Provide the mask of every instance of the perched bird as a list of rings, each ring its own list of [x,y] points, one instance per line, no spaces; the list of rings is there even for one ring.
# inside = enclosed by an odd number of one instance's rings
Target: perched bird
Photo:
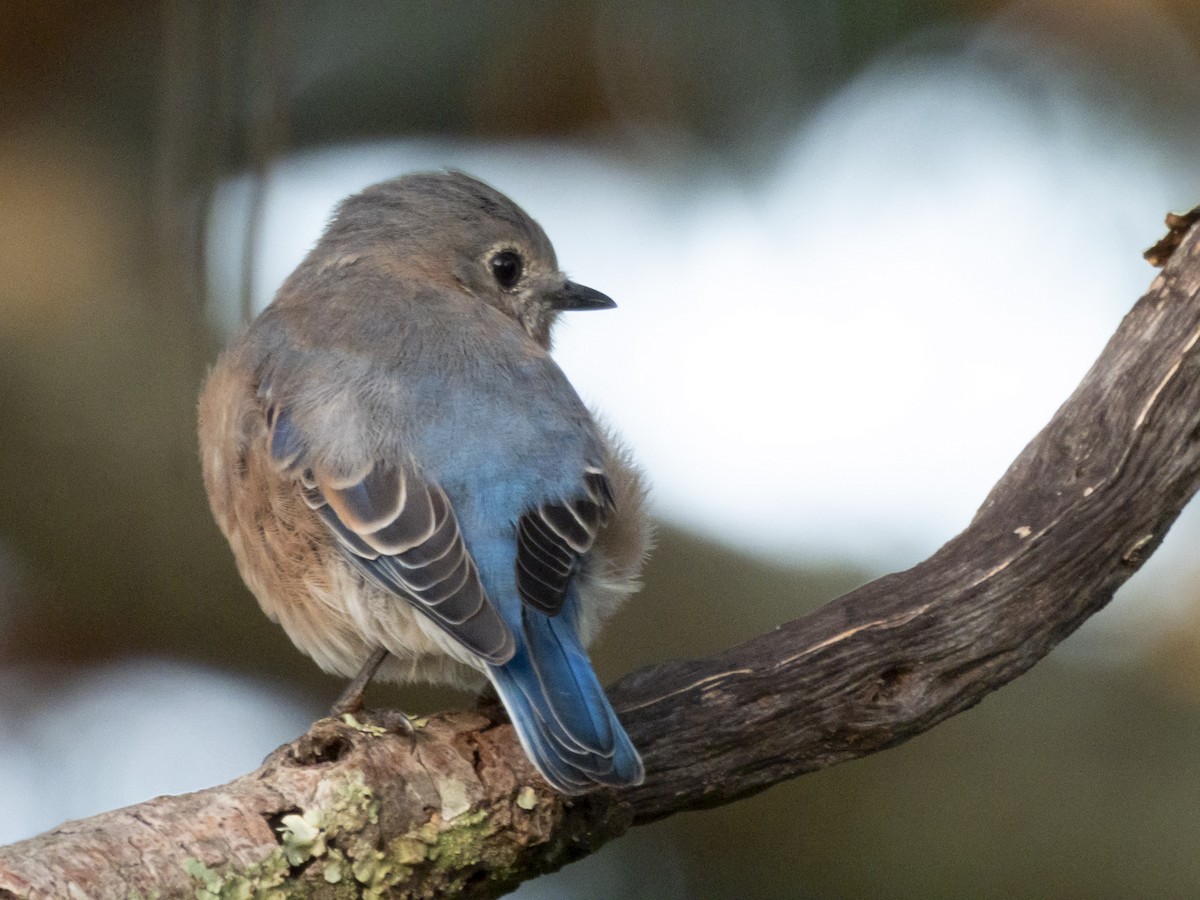
[[[471,176],[452,172],[410,175],[372,186],[342,202],[321,238],[264,311],[216,362],[199,400],[200,446],[206,488],[216,520],[231,545],[242,576],[268,616],[281,624],[296,646],[329,672],[355,678],[335,709],[354,709],[373,674],[386,680],[467,683],[481,672],[494,686],[528,755],[549,783],[563,793],[640,783],[644,767],[592,670],[585,649],[606,617],[635,590],[649,540],[643,483],[627,455],[595,421],[549,354],[551,328],[561,311],[611,308],[609,297],[565,278],[543,229],[509,199]]]

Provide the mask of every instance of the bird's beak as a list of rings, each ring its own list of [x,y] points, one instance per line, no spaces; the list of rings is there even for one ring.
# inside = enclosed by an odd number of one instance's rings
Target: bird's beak
[[[558,311],[591,310],[610,309],[616,307],[616,303],[607,295],[599,291],[567,280],[561,288],[551,293],[551,307]]]

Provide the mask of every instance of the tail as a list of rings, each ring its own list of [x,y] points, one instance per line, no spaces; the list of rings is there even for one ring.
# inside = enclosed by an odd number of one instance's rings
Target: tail
[[[618,719],[594,673],[568,615],[551,617],[526,607],[522,611],[522,627],[514,657],[502,666],[489,666],[488,673],[514,725],[526,753],[551,785],[564,794],[580,794],[594,785],[621,786],[640,784],[645,776],[642,762]]]

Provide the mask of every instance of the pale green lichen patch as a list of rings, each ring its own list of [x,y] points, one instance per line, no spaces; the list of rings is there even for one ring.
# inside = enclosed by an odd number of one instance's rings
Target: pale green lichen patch
[[[292,872],[313,860],[320,860],[314,871],[327,885],[339,885],[338,895],[344,888],[349,896],[378,896],[409,876],[412,871],[400,862],[389,858],[357,837],[366,826],[378,823],[379,811],[378,801],[359,773],[351,773],[346,779],[325,783],[318,792],[315,805],[301,813],[291,813],[282,817],[278,828],[279,844],[265,859],[242,870],[214,871],[196,859],[189,859],[184,869],[197,887],[194,895],[200,900],[275,900],[286,896],[279,887]],[[353,840],[352,850],[333,845],[348,837]]]
[[[198,859],[190,857],[185,860],[184,867],[189,876],[200,882],[203,890],[215,896],[219,895],[223,880],[220,875],[206,866]]]
[[[325,881],[330,884],[335,884],[340,883],[345,876],[347,869],[346,861],[344,855],[337,849],[335,848],[330,851],[329,855],[322,868],[322,875]]]
[[[520,791],[516,799],[517,806],[524,810],[529,811],[533,809],[536,805],[536,791],[530,786],[526,785]]]
[[[389,849],[394,859],[399,863],[405,865],[414,865],[424,861],[428,856],[429,844],[423,841],[407,837],[401,837],[393,840],[389,845]]]
[[[344,780],[330,784],[328,790],[319,790],[317,797],[318,804],[325,809],[325,828],[336,833],[347,832],[357,832],[367,823],[378,824],[379,804],[372,791],[364,782],[361,773],[354,772]]]
[[[368,826],[379,822],[379,802],[357,773],[345,779],[323,785],[311,809],[283,816],[278,829],[279,843],[265,859],[244,869],[218,872],[191,858],[185,867],[199,900],[278,900],[295,892],[284,893],[283,883],[304,868],[304,893],[320,885],[322,895],[379,898],[410,879],[416,866],[428,865],[449,891],[483,862],[498,876],[515,861],[516,846],[498,850],[487,843],[496,828],[484,810],[463,809],[450,822],[438,818],[390,841],[382,850],[375,846]],[[517,803],[529,809],[537,799],[531,792],[518,795]]]
[[[356,881],[361,887],[363,897],[370,898],[383,897],[390,888],[409,879],[412,869],[386,857],[382,851],[373,850],[355,861],[353,865],[353,873]]]
[[[326,835],[322,827],[324,815],[321,809],[310,809],[302,815],[292,814],[283,816],[279,830],[281,847],[290,866],[298,866],[311,859],[323,856],[326,851]]]
[[[440,833],[436,842],[429,852],[429,858],[439,863],[440,868],[453,869],[473,864],[479,860],[482,853],[484,841],[494,830],[488,821],[486,813],[480,809],[458,817],[453,827]]]
[[[199,900],[285,900],[286,895],[280,888],[288,870],[287,866],[277,864],[282,858],[277,851],[263,863],[249,867],[245,872],[229,872],[221,874],[211,869],[195,858],[188,858],[184,864],[185,871],[197,884],[194,896]]]
[[[430,845],[435,844],[441,831],[435,822],[427,822],[422,825],[409,834],[414,838]]]

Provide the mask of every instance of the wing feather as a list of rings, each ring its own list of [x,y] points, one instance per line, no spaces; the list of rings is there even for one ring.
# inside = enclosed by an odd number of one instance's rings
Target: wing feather
[[[516,580],[520,597],[531,607],[552,616],[561,611],[571,579],[578,569],[581,557],[589,551],[599,531],[607,521],[613,507],[613,494],[607,478],[600,469],[588,469],[583,475],[580,493],[557,501],[543,503],[526,511],[517,524]]]
[[[485,593],[475,562],[467,550],[448,498],[440,487],[426,482],[411,470],[377,461],[352,476],[333,477],[307,467],[298,474],[304,502],[319,515],[337,538],[347,560],[372,581],[436,621],[458,641],[492,665],[502,665],[515,653],[515,637]],[[303,465],[307,451],[286,410],[273,407],[268,415],[271,454],[282,470],[296,469]]]

